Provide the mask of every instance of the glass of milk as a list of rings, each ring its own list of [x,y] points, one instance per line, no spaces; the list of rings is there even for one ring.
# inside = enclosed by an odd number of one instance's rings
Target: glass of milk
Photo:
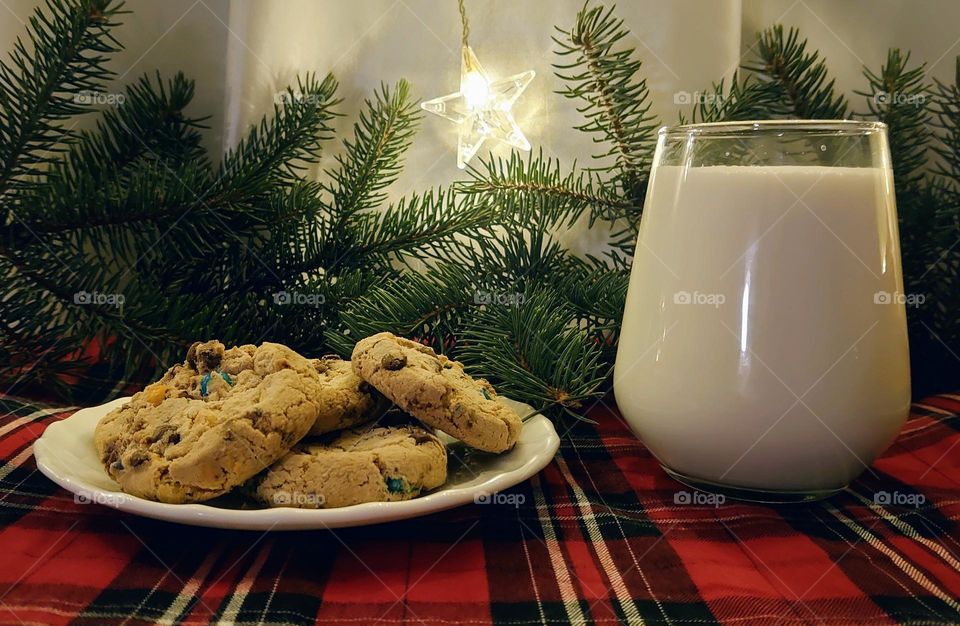
[[[689,125],[661,129],[634,258],[614,376],[615,399],[628,423],[671,476],[694,487],[759,501],[799,501],[824,497],[845,487],[891,444],[908,415],[910,392],[907,334],[895,200],[885,124],[853,121],[766,121]]]

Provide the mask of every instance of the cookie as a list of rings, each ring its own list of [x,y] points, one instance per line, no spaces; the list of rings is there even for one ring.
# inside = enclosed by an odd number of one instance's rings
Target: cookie
[[[390,402],[370,385],[355,374],[350,363],[332,355],[311,361],[320,375],[323,385],[316,399],[320,406],[320,413],[309,434],[315,436],[352,427],[380,417],[389,407]]]
[[[485,379],[473,379],[464,372],[462,364],[435,353],[431,348],[388,333],[380,333],[359,341],[353,350],[352,363],[355,372],[403,410],[428,425],[459,439],[469,446],[489,452],[501,452],[511,449],[517,440],[522,426],[521,417],[498,399],[492,386]]]
[[[221,342],[211,341],[192,345],[183,364],[175,365],[158,381],[100,420],[95,431],[95,443],[101,462],[126,493],[149,499],[172,503],[198,502],[219,496],[249,479],[289,451],[313,426],[321,410],[317,400],[323,383],[313,363],[285,346],[277,344],[247,345],[225,350]]]
[[[352,429],[330,435],[321,442],[301,443],[248,485],[247,490],[259,501],[271,507],[328,508],[348,506],[365,502],[389,502],[411,499],[444,483],[446,479],[447,459],[445,446],[434,434],[421,426],[402,425]]]

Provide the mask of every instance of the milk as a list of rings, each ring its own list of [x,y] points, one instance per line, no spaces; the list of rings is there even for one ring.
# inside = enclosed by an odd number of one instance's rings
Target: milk
[[[895,209],[890,176],[880,169],[807,166],[726,166],[685,168],[666,165],[655,169],[637,245],[615,372],[616,403],[635,432],[665,466],[695,479],[764,490],[815,491],[844,487],[891,443],[907,416],[909,405],[908,349]]]

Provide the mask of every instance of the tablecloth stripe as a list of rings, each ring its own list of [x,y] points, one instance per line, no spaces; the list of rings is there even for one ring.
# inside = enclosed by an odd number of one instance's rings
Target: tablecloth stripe
[[[80,502],[36,472],[31,445],[45,427],[71,411],[0,396],[0,555],[0,623],[78,624],[229,623],[240,624],[511,624],[621,623],[766,625],[771,624],[960,624],[960,488],[960,396],[953,394],[923,399],[892,448],[846,491],[820,503],[774,507],[728,501],[718,506],[676,503],[676,495],[687,489],[668,478],[610,405],[591,412],[598,425],[576,424],[565,434],[557,459],[535,478],[508,491],[510,504],[473,505],[416,520],[331,532],[261,533],[185,527],[121,514],[100,506]]]

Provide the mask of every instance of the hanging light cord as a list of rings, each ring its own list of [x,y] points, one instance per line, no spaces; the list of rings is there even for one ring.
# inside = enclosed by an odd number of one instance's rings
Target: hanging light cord
[[[469,23],[467,18],[464,4],[464,0],[458,0],[459,12],[462,25],[462,46],[467,48],[468,44],[469,28]]]

